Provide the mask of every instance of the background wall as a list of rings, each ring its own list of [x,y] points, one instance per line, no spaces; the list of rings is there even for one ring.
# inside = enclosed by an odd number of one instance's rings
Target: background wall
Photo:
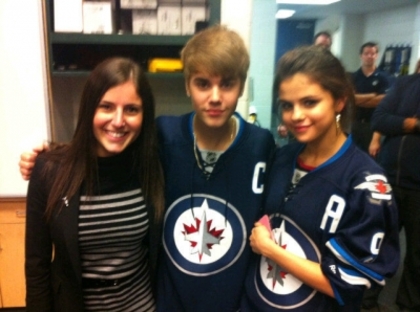
[[[20,153],[48,138],[48,116],[47,109],[46,68],[44,55],[41,7],[41,0],[0,0],[0,7],[0,124],[2,129],[0,133],[0,197],[14,197],[25,196],[27,185],[21,178],[18,169],[18,162]]]
[[[409,73],[413,72],[415,65],[420,56],[420,3],[417,1],[410,5],[390,10],[378,11],[370,14],[346,15],[332,15],[327,18],[317,20],[315,31],[328,30],[333,34],[333,43],[331,51],[341,60],[347,71],[352,72],[360,68],[359,48],[365,41],[377,41],[380,46],[380,54],[378,58],[378,66],[386,46],[390,44],[412,44],[412,50]],[[275,129],[278,118],[272,116],[269,107],[272,101],[271,96],[272,81],[274,69],[274,46],[276,38],[274,15],[276,11],[275,1],[253,0],[251,47],[251,66],[250,75],[253,86],[249,105],[255,105],[258,110],[258,118],[263,127],[270,128],[276,137]]]
[[[420,41],[420,3],[413,5],[404,7],[388,11],[379,12],[367,15],[365,19],[365,27],[363,41],[375,40],[379,43],[381,51],[381,57],[387,45],[392,44],[408,44],[412,45],[412,50],[410,66],[410,73],[414,71],[415,64],[420,55],[419,47]]]
[[[274,78],[275,66],[276,62],[275,57],[276,29],[276,21],[275,14],[277,5],[275,1],[259,0],[253,0],[253,5],[251,25],[251,35],[250,52],[251,62],[249,74],[250,80],[250,105],[255,106],[258,114],[258,119],[262,127],[270,129],[271,121],[272,87]]]
[[[0,197],[8,197],[25,196],[27,183],[21,180],[17,165],[20,153],[49,138],[48,100],[46,86],[46,67],[44,55],[42,17],[41,12],[42,0],[0,0],[0,93],[0,122],[3,130],[0,134]],[[239,32],[250,49],[251,59],[249,86],[239,102],[238,111],[246,118],[249,105],[256,106],[260,123],[263,127],[270,128],[271,120],[272,83],[274,75],[275,29],[276,22],[274,17],[276,9],[275,1],[259,0],[222,0],[222,12],[221,23]],[[372,14],[352,16],[335,16],[319,21],[316,30],[327,27],[334,31],[334,40],[333,51],[343,62],[347,70],[354,71],[359,67],[358,49],[362,43],[368,40],[378,41],[383,52],[387,44],[411,43],[413,47],[410,68],[411,73],[415,63],[420,56],[419,46],[420,42],[420,4],[414,4],[409,6],[387,11],[380,11]],[[170,111],[176,114],[188,111],[192,108],[184,93],[183,78],[152,83],[156,96],[158,113]],[[63,93],[61,114],[63,118],[68,118],[68,114],[75,116],[74,108],[68,111],[70,97]],[[178,90],[176,96],[168,97],[166,90],[172,91]],[[77,103],[79,98],[71,98],[71,103]],[[79,86],[80,82],[75,81],[74,85]]]

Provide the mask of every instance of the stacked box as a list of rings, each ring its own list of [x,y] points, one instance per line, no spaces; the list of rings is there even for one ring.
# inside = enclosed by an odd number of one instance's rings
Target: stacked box
[[[157,12],[158,28],[158,35],[181,35],[181,6],[175,5],[159,5]]]
[[[158,30],[157,15],[157,10],[132,10],[132,21],[133,25],[132,28],[133,34],[158,35],[157,34]]]
[[[206,10],[205,6],[183,6],[182,9],[182,35],[191,35],[195,33],[195,26],[197,21],[205,21],[206,19]]]
[[[113,32],[112,21],[112,10],[110,1],[95,1],[87,2],[87,1],[83,3],[83,32],[91,34],[110,34]]]

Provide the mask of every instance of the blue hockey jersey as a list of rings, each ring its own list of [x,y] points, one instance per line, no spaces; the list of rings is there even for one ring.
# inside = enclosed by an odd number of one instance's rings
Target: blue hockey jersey
[[[270,132],[245,122],[239,115],[235,115],[239,122],[239,130],[233,143],[220,157],[209,176],[204,174],[197,164],[192,129],[193,113],[177,117],[169,116],[158,117],[157,121],[166,185],[166,211],[164,219],[163,245],[164,249],[158,271],[157,311],[238,311],[246,270],[248,266],[251,253],[248,240],[253,224],[261,214],[263,185],[267,162],[275,147],[274,140]]]
[[[243,298],[241,311],[359,311],[364,290],[374,283],[385,284],[384,277],[390,277],[396,272],[399,262],[399,248],[397,218],[397,210],[392,195],[391,188],[382,170],[371,158],[356,147],[349,137],[339,152],[325,163],[300,178],[294,175],[298,155],[304,146],[300,143],[290,144],[279,150],[269,174],[265,207],[265,212],[269,215],[276,243],[283,248],[304,258],[321,264],[321,269],[330,281],[335,295],[335,299],[323,294],[304,284],[269,259],[256,255],[247,275],[246,284],[246,293]],[[290,186],[294,177],[294,187]]]

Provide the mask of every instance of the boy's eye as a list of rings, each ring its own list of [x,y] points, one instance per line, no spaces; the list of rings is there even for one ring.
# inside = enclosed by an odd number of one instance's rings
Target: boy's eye
[[[233,87],[235,85],[235,81],[233,80],[224,80],[223,82],[222,80],[221,87],[225,89],[229,89]]]
[[[208,80],[204,79],[195,79],[194,84],[198,87],[203,89],[208,87],[209,85],[209,84]]]

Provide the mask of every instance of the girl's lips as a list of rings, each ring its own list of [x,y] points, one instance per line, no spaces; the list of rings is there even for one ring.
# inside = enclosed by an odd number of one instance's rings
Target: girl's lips
[[[127,133],[128,132],[122,131],[117,131],[105,130],[105,132],[110,139],[114,141],[116,141],[123,140]]]
[[[294,130],[296,133],[300,133],[305,131],[310,127],[308,126],[296,126],[295,125]]]

